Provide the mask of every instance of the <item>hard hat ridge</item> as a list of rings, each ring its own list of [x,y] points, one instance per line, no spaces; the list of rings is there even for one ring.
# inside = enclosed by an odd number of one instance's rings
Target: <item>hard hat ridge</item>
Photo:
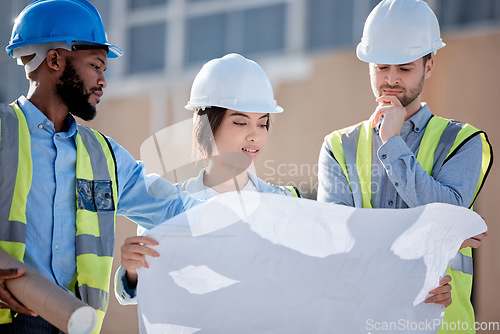
[[[437,50],[445,46],[440,36],[440,30],[437,18],[426,2],[419,0],[383,0],[373,9],[366,20],[361,41],[357,47],[356,52],[359,59],[366,62],[384,64],[402,64],[411,62]]]

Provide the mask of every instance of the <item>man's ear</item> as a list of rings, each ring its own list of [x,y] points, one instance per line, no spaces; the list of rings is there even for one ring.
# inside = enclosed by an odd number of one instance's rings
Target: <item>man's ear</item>
[[[61,69],[62,61],[62,57],[58,51],[54,49],[52,49],[47,52],[46,58],[45,60],[49,68],[53,70],[57,71]]]
[[[432,57],[429,59],[428,59],[424,65],[425,67],[425,79],[428,79],[431,75],[433,71],[434,67],[434,58]]]

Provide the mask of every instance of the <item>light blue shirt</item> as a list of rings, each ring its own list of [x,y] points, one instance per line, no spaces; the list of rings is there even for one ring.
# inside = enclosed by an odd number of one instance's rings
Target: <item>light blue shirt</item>
[[[474,137],[463,145],[452,158],[445,163],[435,178],[429,176],[416,160],[416,156],[426,127],[432,115],[427,105],[423,104],[421,109],[408,120],[404,122],[400,136],[395,136],[383,144],[378,134],[378,127],[373,130],[372,157],[372,194],[371,203],[373,208],[405,208],[418,206],[436,202],[468,207],[472,201],[479,179],[482,161],[482,143],[479,136]],[[330,144],[326,138],[320,152],[318,172],[318,201],[354,206],[354,199],[348,182],[340,166],[334,158],[330,148]]]
[[[207,200],[217,195],[217,193],[212,189],[206,186],[203,182],[205,171],[205,169],[202,169],[197,176],[175,184],[176,187],[181,191],[186,191],[198,199],[203,200]],[[118,301],[122,305],[132,305],[137,304],[136,288],[129,288],[126,276],[126,271],[124,267],[120,266],[115,275],[115,295]],[[263,193],[270,193],[288,196],[293,196],[292,192],[284,187],[267,183],[248,170],[247,171],[250,180],[243,190],[246,191],[257,191]],[[137,233],[139,235],[143,235],[145,230],[138,228]],[[300,198],[300,195],[296,189],[296,191]]]
[[[68,131],[56,133],[52,122],[23,96],[17,100],[27,120],[31,138],[31,150],[33,165],[33,177],[27,204],[27,222],[26,249],[24,262],[47,278],[64,288],[73,280],[76,272],[75,242],[76,228],[76,137],[78,130],[75,119],[70,115],[66,118]],[[123,148],[108,137],[114,153],[117,165],[118,193],[117,214],[126,216],[145,228],[149,228],[199,203],[186,193],[181,193],[170,183],[154,175],[145,176],[145,164],[138,162]],[[148,186],[154,183],[157,191],[153,194],[148,193]]]

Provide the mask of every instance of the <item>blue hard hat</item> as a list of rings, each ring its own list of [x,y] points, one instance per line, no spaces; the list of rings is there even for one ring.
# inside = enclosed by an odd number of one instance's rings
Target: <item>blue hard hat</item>
[[[69,45],[81,44],[86,45],[103,46],[108,48],[108,58],[114,58],[119,57],[124,54],[121,49],[108,43],[106,34],[102,20],[97,10],[92,4],[85,0],[36,0],[29,4],[19,15],[15,21],[9,45],[6,47],[6,51],[11,58],[13,55],[13,50],[22,46],[38,44],[50,42],[65,42]]]

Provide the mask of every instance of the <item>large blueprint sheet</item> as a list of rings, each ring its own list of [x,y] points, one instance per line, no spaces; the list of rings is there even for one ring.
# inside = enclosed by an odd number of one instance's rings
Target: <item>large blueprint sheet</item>
[[[467,209],[445,204],[433,204],[411,209],[359,209],[307,200],[254,192],[245,192],[220,195],[147,232],[161,244],[154,247],[161,255],[157,258],[147,257],[149,268],[139,270],[138,298],[139,320],[141,333],[381,333],[437,333],[444,311],[441,305],[423,303],[445,272],[447,264],[456,254],[463,240],[486,231],[486,225],[479,215]]]

